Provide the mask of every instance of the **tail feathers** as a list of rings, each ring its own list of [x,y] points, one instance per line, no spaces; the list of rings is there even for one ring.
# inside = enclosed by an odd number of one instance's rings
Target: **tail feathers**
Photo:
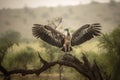
[[[61,50],[65,52],[65,47],[64,48],[63,46]],[[68,46],[66,52],[69,52]],[[70,51],[72,51],[72,47],[70,47]]]

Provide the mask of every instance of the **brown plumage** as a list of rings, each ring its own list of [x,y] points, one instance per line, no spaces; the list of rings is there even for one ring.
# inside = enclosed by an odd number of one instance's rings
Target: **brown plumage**
[[[68,29],[66,30],[67,32],[67,36],[66,36],[60,32],[50,26],[46,25],[36,24],[35,23],[33,29],[32,27],[33,35],[38,38],[39,38],[48,43],[54,46],[58,47],[62,49],[62,51],[66,52],[70,52],[72,50],[71,46],[74,46],[79,45],[93,38],[95,37],[93,36],[99,36],[101,32],[99,31],[101,30],[100,27],[101,27],[99,23],[94,23],[96,24],[88,24],[84,25],[81,27],[76,31],[72,34],[72,37],[70,34]]]

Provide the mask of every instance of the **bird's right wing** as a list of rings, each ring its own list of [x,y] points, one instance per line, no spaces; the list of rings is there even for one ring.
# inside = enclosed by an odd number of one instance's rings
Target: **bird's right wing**
[[[33,34],[35,37],[40,38],[44,41],[54,46],[59,47],[59,48],[63,46],[64,40],[64,36],[66,36],[53,28],[47,25],[35,24],[34,23],[34,27],[32,29]]]
[[[95,23],[93,24],[88,24],[84,25],[81,27],[76,31],[72,34],[71,45],[73,46],[78,45],[84,43],[84,42],[89,40],[93,38],[95,36],[99,36],[100,34],[98,33],[102,33],[99,31],[101,30],[100,27],[101,27],[99,23]]]

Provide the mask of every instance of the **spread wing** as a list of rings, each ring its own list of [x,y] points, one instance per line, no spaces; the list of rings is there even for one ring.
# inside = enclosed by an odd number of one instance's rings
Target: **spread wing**
[[[101,27],[99,23],[94,23],[96,24],[88,24],[84,25],[81,27],[76,31],[72,34],[71,45],[73,46],[81,44],[89,40],[95,36],[99,36],[101,32],[99,31],[101,30],[100,27]]]
[[[33,35],[38,38],[40,38],[44,41],[54,46],[58,47],[62,47],[64,42],[64,36],[66,36],[53,28],[47,25],[35,24],[34,23],[34,27],[32,29]]]

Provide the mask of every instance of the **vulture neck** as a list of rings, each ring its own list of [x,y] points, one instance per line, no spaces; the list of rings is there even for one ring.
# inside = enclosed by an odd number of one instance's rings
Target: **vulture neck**
[[[70,36],[69,30],[67,30],[67,36]]]

